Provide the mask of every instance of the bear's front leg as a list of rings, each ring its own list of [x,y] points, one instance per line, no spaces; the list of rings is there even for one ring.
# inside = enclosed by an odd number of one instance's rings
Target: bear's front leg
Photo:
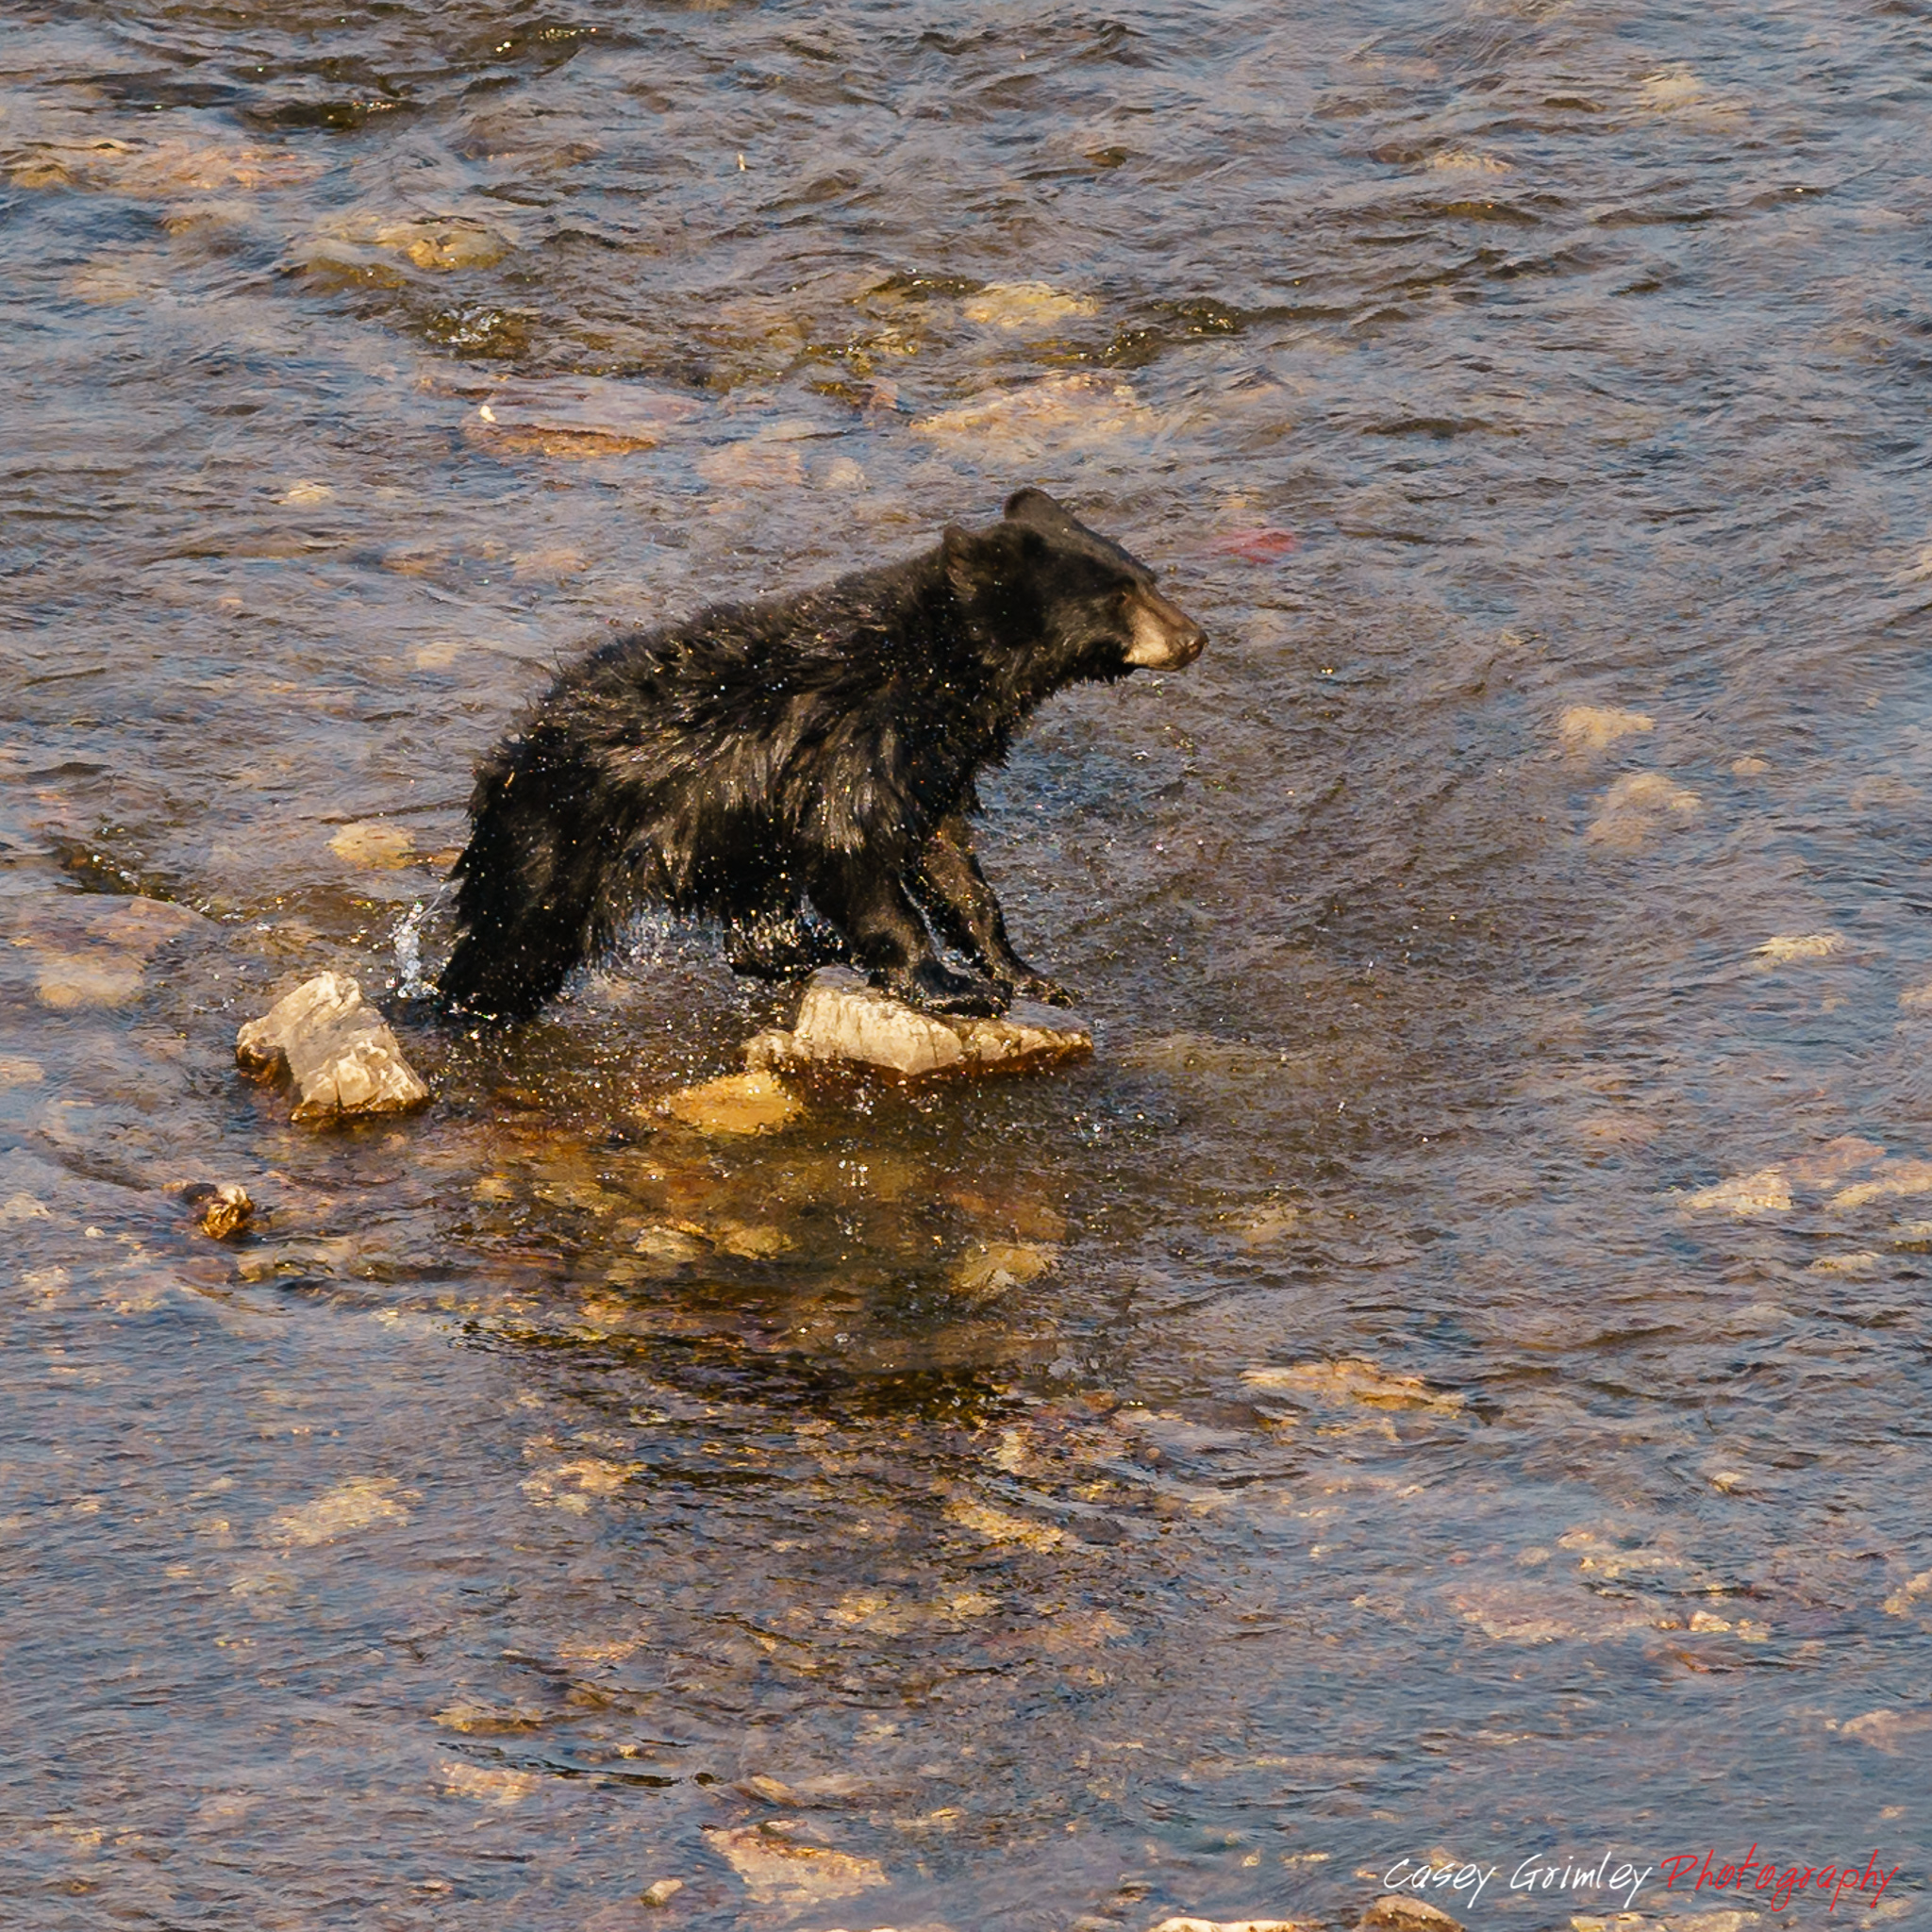
[[[955,813],[943,820],[923,848],[914,889],[940,936],[976,963],[1008,993],[1064,1006],[1074,1004],[1074,994],[1036,971],[1016,953],[1009,941],[998,899],[976,859],[964,814]]]
[[[811,897],[818,909],[840,929],[874,983],[908,1005],[929,1011],[973,1017],[991,1017],[1003,1010],[1008,999],[1002,988],[949,970],[936,956],[924,924],[896,877],[868,872],[858,860],[829,870],[812,883]]]

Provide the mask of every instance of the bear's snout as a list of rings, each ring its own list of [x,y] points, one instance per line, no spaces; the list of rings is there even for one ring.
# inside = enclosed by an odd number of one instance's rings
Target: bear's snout
[[[1150,587],[1136,590],[1128,607],[1129,641],[1124,660],[1132,667],[1168,670],[1183,668],[1199,657],[1207,641],[1206,633],[1191,618]]]

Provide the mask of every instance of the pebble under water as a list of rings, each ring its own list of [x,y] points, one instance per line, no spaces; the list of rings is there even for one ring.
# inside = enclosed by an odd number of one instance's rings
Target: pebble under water
[[[1932,1075],[1929,144],[1932,14],[1922,0],[1370,0],[1021,6],[644,0],[13,0],[0,133],[0,1217],[9,1247],[0,1374],[0,1919],[27,1929],[1145,1932],[1174,1916],[1346,1928],[1407,1874],[1477,1866],[1493,1879],[1423,1893],[1476,1932],[1924,1923],[1932,1848]],[[1033,483],[1147,558],[1211,638],[1194,667],[1058,699],[986,788],[981,847],[1023,951],[1084,992],[1094,1058],[1024,1079],[824,1091],[782,1132],[708,1136],[660,1108],[785,1009],[728,974],[713,937],[656,923],[535,1024],[493,1038],[444,1027],[386,988],[441,959],[472,762],[586,640],[909,553]],[[416,1115],[317,1130],[234,1067],[236,1026],[325,969],[383,998],[436,1099]],[[1778,1866],[1896,1869],[1882,1896],[1774,1892],[1712,1881],[1751,1850]],[[210,1241],[183,1197],[191,1184],[244,1186],[253,1229]]]

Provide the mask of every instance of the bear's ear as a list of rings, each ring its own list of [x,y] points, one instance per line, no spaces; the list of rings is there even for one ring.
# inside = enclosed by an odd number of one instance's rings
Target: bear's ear
[[[1014,492],[1005,503],[1004,515],[1008,520],[1027,523],[1045,529],[1062,530],[1082,528],[1077,522],[1058,501],[1042,491],[1029,487]]]
[[[941,553],[946,575],[957,594],[969,602],[983,597],[992,587],[1010,583],[1024,567],[1037,566],[1048,554],[1048,543],[1037,530],[995,525],[977,533],[949,525],[941,535]]]
[[[941,559],[946,575],[956,593],[963,599],[971,600],[984,589],[988,575],[986,551],[989,547],[981,538],[958,525],[949,525],[943,530],[941,544]]]

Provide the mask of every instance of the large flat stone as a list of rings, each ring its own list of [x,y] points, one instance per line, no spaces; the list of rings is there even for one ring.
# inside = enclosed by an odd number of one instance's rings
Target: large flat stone
[[[816,973],[803,994],[797,1020],[791,1030],[762,1032],[745,1044],[746,1062],[754,1068],[872,1067],[910,1079],[948,1072],[966,1074],[1026,1069],[1091,1054],[1091,1027],[1069,1013],[1033,1002],[1016,1000],[1006,1014],[996,1019],[959,1018],[922,1012],[870,986],[858,973],[836,966]]]
[[[357,980],[344,974],[325,972],[287,995],[260,1019],[245,1024],[237,1034],[237,1058],[245,1070],[271,1076],[285,1073],[296,1095],[292,1118],[310,1121],[406,1110],[425,1103],[430,1091],[406,1061],[395,1037],[377,1012],[364,1004]]]

